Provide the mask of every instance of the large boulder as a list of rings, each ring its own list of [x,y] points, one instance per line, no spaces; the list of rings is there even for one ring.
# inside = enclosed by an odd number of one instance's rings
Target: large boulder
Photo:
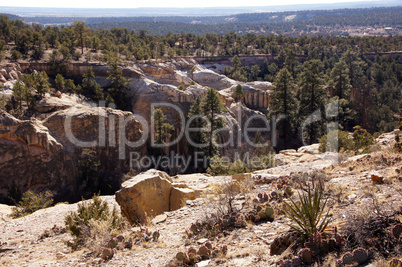
[[[152,218],[167,211],[175,210],[184,206],[187,200],[194,200],[197,196],[195,191],[188,188],[175,188],[172,183],[170,176],[164,172],[153,169],[151,169],[146,172],[140,174],[130,179],[123,183],[120,190],[116,194],[116,201],[121,207],[122,214],[128,219],[131,224],[146,222],[147,218]]]
[[[194,200],[199,195],[195,191],[189,188],[180,188],[172,187],[170,196],[169,200],[169,204],[170,204],[169,210],[176,210],[181,208],[185,205],[187,200]]]

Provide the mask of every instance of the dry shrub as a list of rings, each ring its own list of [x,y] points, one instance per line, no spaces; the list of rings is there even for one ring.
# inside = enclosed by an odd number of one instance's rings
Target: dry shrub
[[[325,189],[325,184],[328,180],[328,177],[325,171],[319,170],[315,170],[310,172],[306,172],[292,173],[290,176],[290,185],[296,189],[301,189],[307,192],[310,188],[314,189],[317,188],[321,190],[319,191],[324,191]]]
[[[221,221],[229,218],[241,220],[242,223],[246,223],[241,215],[242,205],[235,205],[235,200],[242,199],[241,203],[245,203],[248,197],[248,193],[252,191],[254,187],[254,183],[252,178],[247,176],[237,181],[229,177],[222,182],[212,185],[210,190],[209,190],[203,194],[204,201],[204,212],[205,216],[199,221],[193,224],[187,232],[189,237],[194,236],[212,237],[232,228]]]
[[[375,195],[375,188],[368,188],[364,194],[371,199],[360,207],[357,212],[347,214],[346,220],[343,224],[343,232],[346,237],[345,244],[347,250],[351,250],[358,247],[362,247],[368,249],[373,247],[377,250],[380,257],[388,258],[402,253],[402,246],[395,238],[391,236],[390,228],[398,222],[397,218],[401,213],[401,211],[393,211],[391,207],[379,202]]]
[[[93,244],[104,244],[105,241],[118,234],[123,228],[125,224],[122,222],[122,218],[115,206],[111,211],[108,204],[108,203],[100,198],[98,194],[93,196],[92,201],[84,201],[78,204],[78,208],[76,212],[70,212],[70,214],[65,217],[65,223],[67,228],[74,238],[72,242],[66,244],[74,249],[84,246],[96,249],[98,247]]]

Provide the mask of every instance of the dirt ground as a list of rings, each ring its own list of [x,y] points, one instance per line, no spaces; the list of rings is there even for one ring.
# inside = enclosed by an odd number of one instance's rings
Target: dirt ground
[[[172,266],[179,265],[174,256],[180,251],[186,251],[190,246],[197,247],[206,241],[201,238],[189,238],[185,232],[196,220],[204,220],[206,215],[215,212],[217,203],[205,198],[200,198],[193,201],[188,201],[186,206],[178,210],[166,213],[158,224],[146,226],[154,231],[159,229],[161,238],[156,242],[146,242],[129,249],[117,250],[113,258],[107,261],[93,255],[88,247],[75,251],[66,246],[66,241],[71,240],[71,235],[67,232],[40,239],[45,230],[51,230],[54,226],[65,227],[64,218],[68,213],[77,209],[77,204],[60,204],[17,219],[12,219],[6,215],[11,212],[11,207],[0,205],[0,266],[153,266]],[[250,178],[255,182],[252,192],[242,192],[235,196],[234,202],[241,205],[245,200],[254,198],[259,193],[273,191],[273,184],[256,182],[264,178],[276,180],[291,176],[293,180],[304,179],[301,173],[319,171],[323,177],[330,215],[334,218],[333,225],[337,226],[341,234],[346,225],[360,218],[384,214],[389,215],[402,209],[402,155],[386,151],[344,159],[339,165],[338,157],[328,154],[319,155],[311,162],[292,163],[253,173]],[[280,255],[270,255],[270,246],[276,237],[289,231],[289,220],[282,215],[276,214],[273,222],[250,223],[244,228],[235,229],[228,234],[219,236],[209,240],[213,246],[227,245],[228,249],[226,256],[199,262],[197,266],[277,266],[277,262],[286,255],[287,251]],[[213,184],[219,183],[231,177],[210,177],[199,173],[188,176],[180,176],[174,179],[203,188],[213,188]],[[341,253],[325,257],[318,266],[332,266]],[[370,266],[382,266],[385,262],[379,257],[371,261]],[[117,205],[113,196],[102,196],[111,205]],[[383,178],[383,183],[373,183],[372,174]],[[139,227],[135,227],[126,231],[137,231]],[[389,255],[400,258],[402,255]],[[297,191],[296,184],[293,189]]]

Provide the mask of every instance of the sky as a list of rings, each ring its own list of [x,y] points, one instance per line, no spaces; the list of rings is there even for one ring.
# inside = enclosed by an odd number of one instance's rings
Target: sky
[[[78,8],[127,8],[150,7],[230,7],[253,6],[270,6],[281,5],[304,4],[323,4],[345,2],[358,2],[359,0],[350,1],[346,0],[304,0],[300,1],[294,0],[282,0],[278,1],[270,0],[220,0],[221,1],[213,0],[190,1],[180,0],[112,0],[104,1],[96,0],[67,0],[62,1],[58,0],[16,0],[12,1],[6,0],[0,0],[0,6],[32,7],[55,7]]]

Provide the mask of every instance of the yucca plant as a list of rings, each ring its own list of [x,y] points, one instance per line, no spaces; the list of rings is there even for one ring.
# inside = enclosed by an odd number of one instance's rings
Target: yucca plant
[[[328,213],[324,214],[324,210],[327,202],[327,200],[323,200],[323,195],[321,190],[317,186],[312,194],[310,187],[307,192],[302,195],[298,194],[300,203],[297,203],[290,198],[290,203],[284,201],[286,207],[283,211],[286,217],[288,217],[294,223],[289,226],[303,236],[303,238],[307,239],[313,234],[319,232],[324,232],[328,225],[331,223],[332,219],[328,215]]]

